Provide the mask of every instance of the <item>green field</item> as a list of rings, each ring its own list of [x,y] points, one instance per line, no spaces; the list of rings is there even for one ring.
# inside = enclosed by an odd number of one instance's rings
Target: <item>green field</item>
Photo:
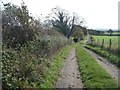
[[[110,38],[112,41],[111,50],[115,51],[119,49],[118,46],[120,43],[119,41],[118,43],[118,39],[120,36],[93,36],[94,39],[96,44],[99,45],[103,44],[102,43],[103,38],[104,40],[104,47],[107,48],[109,47]]]
[[[120,32],[114,32],[111,34],[120,34]],[[107,32],[103,33],[106,34],[110,34]]]
[[[120,36],[92,36],[95,41],[94,45],[90,45],[86,46],[89,50],[90,49],[95,52],[106,58],[107,58],[108,61],[120,68],[120,64],[119,66],[120,63],[120,60],[118,60],[119,55],[118,54],[120,51],[119,47],[117,46],[120,44],[119,40],[118,42]],[[102,44],[102,40],[104,39],[103,49],[102,47],[101,49]],[[109,48],[110,42],[110,38],[112,43],[111,45],[111,48]]]

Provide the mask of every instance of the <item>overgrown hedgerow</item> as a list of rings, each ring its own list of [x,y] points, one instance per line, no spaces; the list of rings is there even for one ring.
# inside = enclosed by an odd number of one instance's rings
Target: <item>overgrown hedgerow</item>
[[[9,89],[10,88],[27,88],[40,86],[41,82],[42,84],[43,82],[42,78],[45,71],[46,67],[49,67],[49,63],[51,63],[50,59],[52,55],[54,55],[60,49],[67,44],[68,44],[68,39],[58,32],[57,32],[56,28],[50,26],[48,30],[43,28],[40,21],[29,15],[29,12],[26,5],[23,3],[21,3],[21,6],[17,6],[13,4],[9,3],[8,4],[4,4],[4,8],[2,12],[3,17],[2,22],[2,46],[2,87],[5,88]]]
[[[52,56],[51,55],[55,54],[59,49],[67,44],[67,39],[64,37],[46,36],[38,38],[36,41],[32,41],[25,44],[23,48],[22,46],[18,51],[18,49],[8,48],[3,45],[2,52],[2,80],[3,88],[23,88],[38,87],[41,83],[42,85],[43,81],[42,78],[46,70],[46,67],[50,67],[49,66],[51,62],[51,60],[47,58]]]

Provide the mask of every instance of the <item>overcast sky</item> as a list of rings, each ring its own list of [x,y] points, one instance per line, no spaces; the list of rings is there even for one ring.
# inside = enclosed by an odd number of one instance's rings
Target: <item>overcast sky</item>
[[[120,0],[24,0],[25,4],[27,5],[30,12],[35,16],[41,16],[42,13],[42,16],[46,16],[49,12],[50,14],[51,9],[57,6],[58,6],[69,11],[70,12],[75,12],[80,16],[81,16],[85,19],[86,23],[86,26],[89,28],[96,29],[100,28],[101,30],[101,28],[106,29],[117,29],[118,27],[118,1]],[[22,0],[0,0],[1,1],[6,2],[4,3],[9,2],[16,4],[16,5],[20,5],[21,1]]]

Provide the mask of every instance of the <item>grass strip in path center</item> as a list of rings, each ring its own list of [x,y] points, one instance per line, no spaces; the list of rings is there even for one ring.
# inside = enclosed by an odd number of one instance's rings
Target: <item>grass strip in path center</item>
[[[76,56],[78,60],[79,65],[81,74],[82,76],[82,80],[85,87],[86,88],[116,88],[118,87],[117,84],[107,72],[107,71],[100,66],[89,53],[86,52],[79,43],[77,43],[76,48]]]

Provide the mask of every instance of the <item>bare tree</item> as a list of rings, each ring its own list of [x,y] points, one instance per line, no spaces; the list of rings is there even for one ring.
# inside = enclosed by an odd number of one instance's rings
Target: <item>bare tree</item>
[[[70,16],[68,11],[65,10],[58,7],[55,8],[53,8],[52,11],[52,16],[51,20],[50,20],[54,28],[55,27],[56,27],[58,31],[62,33],[63,34],[68,38],[71,36],[74,31],[74,26],[77,24],[81,25],[80,24],[84,22],[80,21],[79,16],[78,18],[77,14],[73,13],[73,14],[74,15]]]

